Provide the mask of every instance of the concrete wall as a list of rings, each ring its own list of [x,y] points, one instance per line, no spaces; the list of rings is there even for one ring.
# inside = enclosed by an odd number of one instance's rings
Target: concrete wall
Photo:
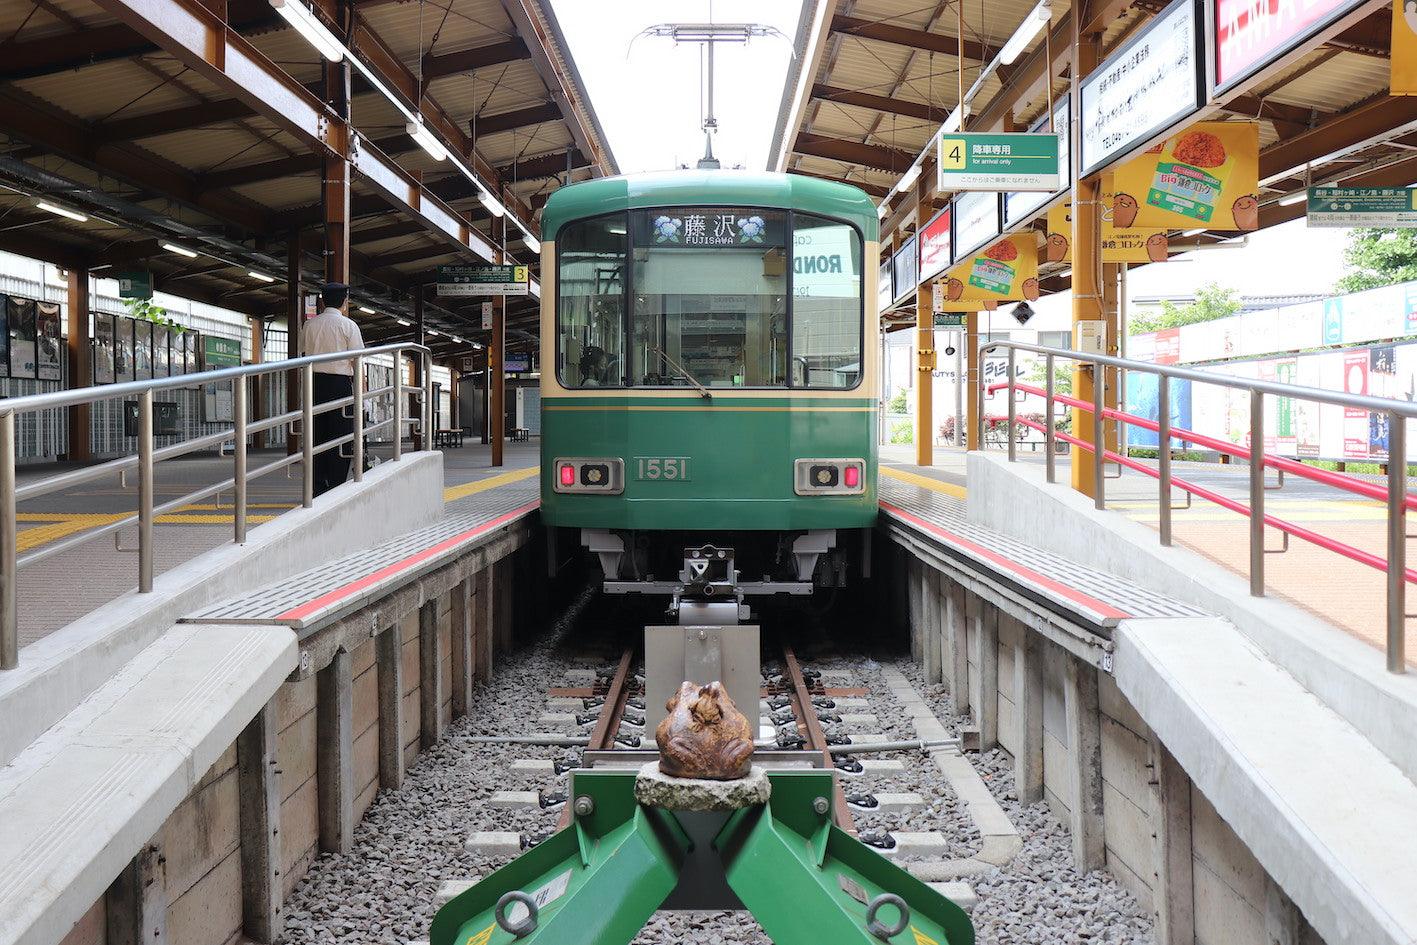
[[[246,545],[222,545],[158,576],[149,595],[132,591],[22,650],[19,668],[0,675],[0,711],[7,723],[0,727],[0,764],[9,760],[73,708],[175,622],[205,606],[427,525],[443,514],[443,478],[441,452],[406,453],[402,462],[380,464],[359,483],[350,483],[317,499],[312,509],[295,509],[251,530]]]
[[[436,690],[440,730],[454,720],[454,646],[466,632],[474,655],[483,646],[494,652],[513,642],[494,633],[498,625],[510,625],[516,599],[511,592],[494,597],[485,610],[458,595],[497,585],[531,549],[525,545],[514,555],[484,565],[490,576],[474,574],[435,597],[438,686],[424,687],[419,608],[404,615],[383,633],[396,634],[401,695],[395,717],[381,717],[379,640],[366,638],[349,652],[349,718],[352,821],[357,824],[372,804],[380,788],[398,789],[382,781],[381,734],[397,725],[397,750],[406,766],[414,764],[427,743],[421,720],[425,697]],[[270,836],[242,821],[242,770],[233,744],[172,813],[149,844],[162,856],[163,893],[152,898],[167,929],[163,938],[171,945],[210,945],[271,940],[247,924],[244,856]],[[312,667],[284,683],[267,707],[274,737],[273,791],[277,793],[278,829],[269,851],[279,872],[278,888],[266,902],[278,904],[292,893],[322,849],[331,848],[331,837],[322,837],[322,803],[330,803],[329,785],[321,785],[322,760],[319,667]],[[140,945],[110,941],[106,899],[99,899],[71,929],[61,945]],[[491,660],[474,660],[474,665],[491,666]]]

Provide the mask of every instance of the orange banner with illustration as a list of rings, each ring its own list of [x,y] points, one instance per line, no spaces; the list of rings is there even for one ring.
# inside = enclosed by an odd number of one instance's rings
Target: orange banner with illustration
[[[1100,199],[1102,203],[1101,238],[1102,261],[1106,263],[1131,263],[1164,262],[1168,257],[1168,239],[1165,228],[1151,227],[1118,228],[1114,225],[1112,206],[1114,191],[1112,175],[1103,175]],[[1063,202],[1049,209],[1047,216],[1048,234],[1043,253],[1043,261],[1054,263],[1072,263],[1071,246],[1072,230],[1071,202]]]
[[[1390,54],[1391,72],[1391,95],[1417,95],[1417,0],[1394,0]]]
[[[982,250],[973,257],[954,266],[942,278],[945,284],[943,312],[980,311],[987,302],[1037,300],[1039,296],[1037,243],[1033,230],[1005,237]]]
[[[1172,229],[1254,230],[1258,228],[1258,124],[1254,122],[1203,122],[1193,125],[1117,168],[1114,173],[1113,224],[1121,228],[1162,227]]]

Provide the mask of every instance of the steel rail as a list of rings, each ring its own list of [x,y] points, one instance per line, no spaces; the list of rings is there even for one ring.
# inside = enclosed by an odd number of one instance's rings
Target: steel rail
[[[636,652],[635,647],[629,647],[624,650],[607,690],[595,725],[589,737],[584,743],[587,750],[610,750],[614,748],[615,737],[630,696],[631,673]],[[573,815],[573,799],[563,807],[557,829],[569,826]]]
[[[810,693],[792,647],[784,642],[783,649],[784,674],[790,684],[789,696],[796,707],[795,712],[802,726],[807,745],[806,751],[822,753],[824,770],[833,772],[834,798],[834,818],[838,826],[854,836],[857,832],[843,789],[840,776],[835,773],[835,761],[812,703]]]
[[[1008,390],[1008,416],[1003,420],[1009,461],[1016,460],[1015,427],[1020,424],[1043,431],[1047,450],[1045,480],[1055,482],[1054,443],[1058,438],[1090,454],[1095,474],[1093,497],[1096,509],[1106,509],[1105,460],[1158,479],[1159,539],[1164,546],[1171,543],[1171,494],[1174,486],[1248,517],[1249,582],[1252,596],[1265,596],[1264,526],[1272,526],[1288,537],[1292,536],[1386,573],[1385,667],[1393,674],[1406,673],[1406,586],[1417,577],[1406,565],[1407,512],[1417,501],[1407,490],[1406,421],[1417,416],[1417,403],[1221,375],[1193,369],[1138,362],[1112,356],[1002,341],[982,345],[979,357],[996,350],[1007,350],[1010,366],[1020,350],[1044,356],[1048,372],[1046,389],[1018,382],[1011,370],[1004,383],[986,384],[982,372],[977,388],[979,442],[982,449],[990,420],[983,411],[986,394]],[[1296,461],[1266,453],[1264,446],[1265,395],[1310,401],[1381,414],[1389,420],[1389,443],[1386,489],[1343,474],[1314,469]],[[1386,511],[1386,557],[1381,557],[1266,513],[1264,471],[1267,466],[1338,489],[1384,502]],[[1247,391],[1250,401],[1250,449],[1170,425],[1169,378]],[[1160,414],[1155,421],[1105,406],[1100,376],[1092,403],[1054,392],[1051,368],[1058,357],[1091,366],[1100,375],[1102,366],[1158,376]],[[1172,475],[1170,454],[1172,439],[1197,444],[1249,461],[1248,505]],[[1103,424],[1107,419],[1157,432],[1159,463],[1156,470],[1106,447]],[[1092,442],[1054,429],[1057,403],[1092,414]],[[1044,397],[1043,423],[1016,416],[1015,391]]]

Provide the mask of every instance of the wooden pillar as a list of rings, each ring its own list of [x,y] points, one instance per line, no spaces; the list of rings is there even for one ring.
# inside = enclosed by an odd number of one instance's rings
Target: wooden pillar
[[[965,325],[962,342],[964,346],[965,366],[963,382],[964,386],[965,420],[966,425],[965,436],[966,450],[973,451],[983,448],[979,438],[980,424],[979,408],[980,404],[978,390],[981,374],[979,350],[979,312],[970,312],[965,314]]]
[[[496,588],[493,578],[494,566],[489,564],[481,569],[475,576],[474,585],[473,612],[475,616],[474,627],[474,654],[476,679],[484,683],[491,680],[494,666],[495,637],[494,630]]]
[[[271,945],[281,938],[283,926],[283,885],[280,875],[280,815],[282,798],[277,753],[276,711],[273,702],[263,707],[237,738],[240,846],[242,882],[243,931],[246,939],[265,945]]]
[[[1082,872],[1100,868],[1105,864],[1103,820],[1103,782],[1101,770],[1100,715],[1097,669],[1068,653],[1065,657],[1064,704],[1069,756],[1070,808],[1069,824],[1074,864]]]
[[[293,230],[287,236],[287,326],[288,336],[287,359],[301,356],[303,346],[302,334],[304,317],[304,305],[301,283],[300,246],[300,235],[298,230]],[[286,393],[285,408],[287,412],[301,409],[300,371],[292,369],[284,372]],[[287,455],[292,455],[300,449],[295,423],[287,426]]]
[[[354,816],[351,655],[345,649],[336,651],[329,665],[317,673],[317,793],[320,849],[325,852],[342,853],[351,850]]]
[[[424,750],[431,748],[441,739],[443,732],[441,709],[443,689],[440,665],[438,616],[439,602],[437,598],[424,602],[419,609],[420,723],[420,743]]]
[[[970,699],[974,719],[979,732],[979,752],[991,751],[998,743],[998,626],[999,614],[996,607],[981,600],[973,616],[974,659],[976,666],[975,687]]]
[[[402,739],[403,713],[402,637],[399,625],[395,623],[381,631],[376,638],[376,656],[377,676],[379,781],[382,788],[396,791],[401,789],[405,772]]]
[[[265,378],[258,378],[251,379],[252,388],[248,418],[250,422],[255,422],[266,418]],[[252,364],[264,364],[264,320],[253,316],[249,321],[252,343]],[[267,445],[267,431],[259,430],[253,434],[252,448],[261,449]]]
[[[105,893],[106,945],[151,945],[165,942],[167,938],[166,918],[167,910],[165,859],[156,843],[144,846],[113,882]]]
[[[451,715],[455,719],[467,714],[470,706],[475,672],[473,629],[474,612],[473,597],[473,578],[469,577],[460,582],[452,591],[451,629],[452,645],[452,708]]]
[[[450,364],[450,414],[448,428],[456,431],[461,428],[459,400],[461,372]]]
[[[1017,732],[1014,760],[1015,791],[1021,804],[1031,804],[1043,799],[1043,671],[1042,667],[1043,639],[1029,627],[1020,626],[1014,650],[1014,697]]]
[[[951,582],[946,605],[946,631],[949,648],[949,685],[956,715],[964,715],[969,711],[970,701],[968,682],[967,627],[968,609],[966,588],[956,582]]]
[[[1099,35],[1081,35],[1079,18],[1073,19],[1073,58],[1070,132],[1072,136],[1070,155],[1074,185],[1072,208],[1072,322],[1075,333],[1079,322],[1103,319],[1102,287],[1098,281],[1101,251],[1100,238],[1101,228],[1100,177],[1081,177],[1080,77],[1088,75],[1097,63],[1101,40]],[[1089,496],[1096,496],[1097,483],[1091,454],[1074,444],[1070,448],[1071,487]],[[1085,402],[1092,401],[1094,386],[1093,369],[1075,361],[1072,386],[1073,396]],[[1074,436],[1087,443],[1093,440],[1093,419],[1090,412],[1073,407],[1071,428]]]
[[[325,245],[324,273],[326,282],[349,283],[350,238],[351,167],[347,159],[327,153],[324,159],[324,171],[322,196]],[[325,64],[326,97],[338,115],[348,119],[349,115],[351,69],[347,60]]]
[[[67,352],[69,385],[71,389],[91,386],[93,382],[92,347],[90,316],[90,272],[86,269],[70,269],[67,276]],[[90,422],[90,404],[79,404],[68,408],[68,438],[66,454],[69,461],[86,461],[92,458]]]
[[[1153,904],[1156,917],[1155,934],[1157,945],[1194,945],[1195,940],[1191,794],[1191,780],[1154,733],[1149,737],[1149,753],[1152,770],[1153,794],[1152,822],[1155,826]]]

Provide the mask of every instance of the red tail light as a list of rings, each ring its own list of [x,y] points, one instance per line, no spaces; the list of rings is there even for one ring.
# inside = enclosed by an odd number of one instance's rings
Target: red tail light
[[[860,484],[860,467],[853,465],[847,465],[843,471],[843,482],[846,487],[850,489],[856,489]]]
[[[560,466],[559,474],[561,486],[574,486],[576,476],[574,464],[564,464]]]

